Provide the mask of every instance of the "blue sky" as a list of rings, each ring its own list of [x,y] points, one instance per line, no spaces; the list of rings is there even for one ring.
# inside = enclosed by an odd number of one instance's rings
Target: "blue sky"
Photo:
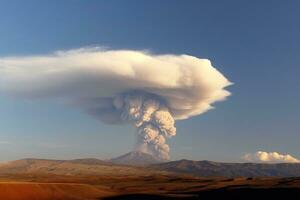
[[[156,53],[188,54],[201,58],[209,58],[214,66],[234,83],[229,89],[233,94],[227,101],[215,104],[216,109],[199,116],[177,122],[177,136],[169,140],[172,159],[188,158],[200,160],[204,159],[220,161],[239,161],[243,154],[260,150],[288,153],[300,158],[299,143],[300,137],[299,76],[300,50],[299,1],[240,1],[135,1],[131,0],[125,1],[56,1],[30,0],[26,1],[2,0],[0,4],[0,56],[43,54],[58,50],[94,46],[103,46],[115,49],[124,49],[149,50]],[[106,125],[80,111],[51,100],[42,100],[34,101],[0,96],[0,160],[8,160],[26,157],[58,158],[63,159],[86,157],[108,158],[130,151],[134,142],[134,129],[129,126],[116,126]]]

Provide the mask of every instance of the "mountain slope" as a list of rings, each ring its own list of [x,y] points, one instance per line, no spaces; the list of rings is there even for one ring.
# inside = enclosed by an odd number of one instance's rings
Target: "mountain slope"
[[[139,166],[144,166],[152,164],[160,163],[165,162],[165,160],[161,160],[156,158],[150,154],[138,151],[134,151],[109,160],[109,161],[116,164],[128,165]]]
[[[183,160],[160,163],[161,161],[155,159],[150,155],[138,152],[133,153],[131,152],[115,159],[110,160],[110,162],[94,159],[59,160],[33,159],[23,159],[0,164],[0,175],[11,174],[45,174],[68,175],[79,175],[85,176],[87,175],[112,177],[117,176],[139,176],[158,175],[185,174],[204,177],[300,177],[300,164],[285,163],[279,164],[268,164],[246,163],[223,163],[207,161],[201,161]],[[129,166],[131,165],[144,165],[142,166]],[[145,165],[148,163],[156,163],[154,164]]]
[[[193,175],[205,177],[258,177],[300,177],[300,164],[292,163],[269,164],[251,163],[223,163],[207,161],[178,160],[180,161],[175,161],[164,163],[152,165],[152,169],[162,170],[170,172],[190,174]]]
[[[0,174],[28,173],[54,174],[63,175],[105,175],[109,176],[114,175],[143,175],[151,173],[160,173],[158,172],[153,172],[140,167],[120,165],[115,164],[96,159],[87,159],[65,160],[57,160],[35,159],[21,159],[23,160],[18,160],[4,163],[0,164]]]
[[[12,181],[8,182],[0,182],[0,199],[7,200],[54,200],[52,199],[59,200],[84,200],[91,199],[89,200],[98,199],[103,199],[100,197],[106,197],[115,195],[115,193],[106,188],[97,187],[93,185],[86,184],[72,183],[47,183],[25,182],[17,182]]]

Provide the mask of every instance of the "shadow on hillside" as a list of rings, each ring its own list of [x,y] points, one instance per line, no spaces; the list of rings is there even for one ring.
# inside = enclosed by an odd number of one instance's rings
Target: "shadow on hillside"
[[[234,188],[236,189],[228,188],[221,188],[223,189],[218,189],[189,193],[188,194],[183,192],[184,196],[164,196],[160,195],[142,194],[129,194],[112,197],[103,198],[106,200],[182,200],[215,199],[213,198],[220,199],[251,199],[264,198],[268,199],[271,197],[300,197],[300,188],[267,188],[262,189],[256,188]]]
[[[165,196],[161,195],[143,194],[128,194],[124,195],[121,195],[112,197],[102,198],[102,200],[196,200],[200,198],[196,197],[183,197]]]

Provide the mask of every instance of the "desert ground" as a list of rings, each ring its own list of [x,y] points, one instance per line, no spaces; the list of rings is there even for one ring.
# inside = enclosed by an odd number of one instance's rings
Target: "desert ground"
[[[159,199],[184,199],[188,200],[199,199],[225,198],[234,199],[241,199],[254,198],[273,195],[285,197],[294,197],[300,195],[300,178],[280,177],[205,177],[192,174],[170,172],[169,170],[164,170],[149,166],[137,166],[121,165],[94,159],[60,160],[28,159],[14,161],[0,164],[0,200],[82,200],[86,199],[93,200],[99,199],[108,200],[125,199],[129,200],[134,199],[144,200]],[[184,166],[180,165],[182,170],[186,168],[186,161]],[[276,169],[273,165],[270,166],[272,170]],[[205,166],[207,167],[208,162],[204,162]],[[210,171],[214,169],[209,165]],[[212,163],[214,167],[217,163]],[[203,162],[200,163],[202,167]],[[293,165],[291,167],[298,167]]]
[[[54,199],[63,200],[104,199],[104,200],[127,199],[198,199],[224,198],[237,199],[254,198],[258,196],[265,196],[274,195],[291,197],[300,195],[300,178],[202,178],[179,176],[164,175],[128,176],[80,176],[66,175],[44,174],[16,174],[12,175],[2,175],[0,181],[0,199],[11,200],[49,200]]]

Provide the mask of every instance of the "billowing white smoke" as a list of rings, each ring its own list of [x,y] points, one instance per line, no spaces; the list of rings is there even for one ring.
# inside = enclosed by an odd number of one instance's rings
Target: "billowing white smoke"
[[[249,153],[244,155],[243,158],[244,160],[252,162],[261,162],[278,163],[299,163],[300,161],[300,160],[288,154],[281,154],[277,152],[271,152],[257,151],[256,153],[252,154]]]
[[[169,147],[166,143],[166,138],[168,138],[176,135],[176,129],[174,125],[175,122],[171,114],[166,106],[162,102],[162,101],[152,95],[139,93],[135,94],[134,93],[130,94],[120,95],[115,98],[113,102],[115,107],[120,113],[121,118],[123,121],[127,121],[133,123],[137,128],[138,144],[137,149],[149,153],[155,156],[160,159],[169,159]]]
[[[120,50],[103,50],[98,48],[55,52],[51,55],[19,57],[8,57],[0,58],[0,94],[31,98],[63,98],[98,118],[107,123],[132,123],[137,128],[138,142],[137,149],[153,154],[160,159],[169,159],[169,147],[166,143],[166,139],[176,135],[175,120],[184,119],[201,114],[212,108],[213,102],[224,100],[231,94],[223,88],[231,84],[223,75],[214,68],[208,60],[186,55],[155,55],[142,51]]]

